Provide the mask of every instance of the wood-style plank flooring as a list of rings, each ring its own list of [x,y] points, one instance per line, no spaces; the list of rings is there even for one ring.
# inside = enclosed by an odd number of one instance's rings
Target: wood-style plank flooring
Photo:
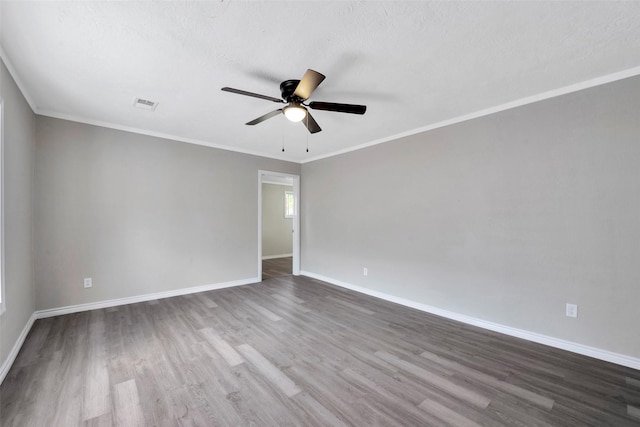
[[[0,425],[6,426],[456,426],[640,426],[640,371],[630,369],[483,330],[342,289],[309,278],[288,276],[276,277],[257,284],[37,320],[0,390]]]
[[[287,276],[292,274],[292,257],[282,257],[284,258],[279,258],[264,260],[262,262],[262,280],[265,280],[278,277]]]

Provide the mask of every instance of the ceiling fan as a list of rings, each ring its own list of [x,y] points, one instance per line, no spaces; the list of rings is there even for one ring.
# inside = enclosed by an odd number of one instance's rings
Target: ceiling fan
[[[278,103],[287,104],[285,107],[275,110],[246,123],[246,125],[255,125],[282,113],[292,122],[302,121],[312,135],[322,130],[305,106],[312,109],[363,115],[366,110],[366,106],[362,105],[322,102],[313,101],[305,103],[314,91],[326,77],[324,75],[308,68],[301,80],[286,80],[280,84],[281,99],[228,87],[224,87],[220,90],[228,92],[259,98]]]

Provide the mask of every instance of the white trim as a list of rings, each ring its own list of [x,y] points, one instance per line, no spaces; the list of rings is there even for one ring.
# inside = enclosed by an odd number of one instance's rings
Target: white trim
[[[640,359],[564,340],[506,326],[459,314],[351,284],[310,272],[301,270],[300,274],[374,297],[475,326],[558,348],[636,369],[640,369]],[[260,277],[226,282],[138,296],[37,311],[32,314],[15,343],[11,351],[0,368],[0,385],[4,381],[36,319],[39,319],[79,312],[183,295],[236,286],[251,284],[260,282]]]
[[[250,278],[232,281],[180,289],[122,298],[55,308],[35,311],[34,315],[39,319],[68,314],[129,304],[190,294],[256,283],[261,282],[259,277]]]
[[[174,135],[114,124],[91,119],[83,118],[73,115],[62,114],[37,108],[8,58],[5,51],[0,46],[0,56],[20,90],[35,114],[135,133],[231,151],[302,164],[350,152],[424,132],[466,121],[548,99],[640,75],[640,66],[631,68],[551,90],[474,112],[382,138],[341,150],[299,161],[283,156],[272,155],[204,141],[196,139],[179,137]]]
[[[292,223],[293,232],[292,235],[293,242],[292,243],[292,274],[296,276],[300,274],[300,218],[299,210],[300,202],[300,176],[291,174],[262,170],[258,170],[258,210],[257,214],[258,228],[258,256],[257,260],[258,270],[258,277],[262,277],[262,188],[262,184],[270,178],[292,178],[293,191],[295,198],[295,211]]]
[[[24,342],[34,323],[37,318],[36,313],[33,313],[27,322],[7,357],[0,368],[0,385],[4,380],[15,360]]]
[[[3,363],[0,369],[0,385],[9,371],[35,321],[35,320],[68,314],[123,305],[196,293],[244,285],[259,283],[261,279],[258,277],[251,278],[181,289],[141,295],[84,304],[75,305],[36,311],[32,314],[9,354]]]
[[[640,66],[614,73],[555,89],[519,99],[506,103],[438,122],[382,138],[355,146],[300,161],[301,165],[302,164],[350,152],[398,139],[405,137],[467,121],[511,109],[586,89],[602,85],[635,76],[640,75]]]
[[[135,296],[96,302],[35,311],[31,316],[14,345],[11,351],[3,363],[0,369],[0,385],[2,383],[14,362],[25,340],[35,321],[35,320],[73,313],[105,308],[166,298],[232,287],[251,284],[260,283],[260,277],[251,278],[194,287]]]
[[[194,138],[183,137],[163,132],[159,132],[142,129],[130,126],[116,124],[99,120],[80,117],[75,115],[63,114],[46,110],[39,109],[36,114],[44,116],[107,128],[118,130],[175,141],[203,146],[251,155],[297,163],[296,161],[283,156],[274,155],[267,153],[244,149],[237,147],[230,146],[222,144],[218,144]]]
[[[38,110],[35,103],[30,95],[26,89],[26,87],[20,79],[18,74],[13,66],[11,62],[8,58],[6,52],[2,46],[0,46],[0,58],[4,63],[11,76],[18,87],[24,98],[27,102],[31,109],[35,114],[38,114]]]
[[[38,108],[16,71],[3,48],[0,45],[0,56],[6,67],[34,114],[80,123],[123,131],[186,143],[204,146],[252,155],[292,162],[296,162],[286,157],[248,150],[201,140],[193,138],[188,138],[161,132],[152,131],[129,126],[116,124],[104,121],[87,118],[72,114],[65,114],[44,109]]]
[[[6,311],[6,295],[5,290],[6,286],[5,275],[5,194],[4,182],[5,160],[4,121],[4,99],[0,96],[0,316]]]
[[[294,255],[291,253],[288,254],[283,254],[267,256],[262,256],[262,260],[266,260],[282,258],[291,257]]]
[[[280,178],[272,176],[264,176],[262,182],[264,184],[278,185],[292,187],[293,185],[293,179],[288,177],[280,177]]]
[[[347,283],[318,274],[301,270],[300,274],[306,276],[374,297],[436,315],[507,335],[550,346],[556,348],[591,357],[635,369],[640,369],[640,359],[633,357],[573,342],[561,339],[479,319],[420,303],[363,287]]]

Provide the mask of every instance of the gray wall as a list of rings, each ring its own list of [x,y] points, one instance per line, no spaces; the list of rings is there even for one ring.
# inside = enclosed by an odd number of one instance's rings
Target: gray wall
[[[6,310],[0,317],[0,366],[4,363],[7,357],[34,310],[34,292],[32,238],[32,202],[35,116],[7,70],[4,64],[0,59],[0,95],[4,100],[4,157],[3,161],[4,195],[5,292]]]
[[[291,163],[39,116],[36,128],[35,242],[36,258],[36,309],[44,309],[253,278],[257,277],[258,265],[258,169],[300,174],[300,165]],[[93,289],[83,289],[83,277],[93,277]]]
[[[268,257],[286,254],[292,254],[292,230],[293,226],[292,219],[284,217],[284,201],[285,191],[293,191],[293,187],[289,186],[263,183],[262,188],[262,257]]]
[[[302,165],[302,270],[462,314],[640,358],[640,309],[640,117],[640,78],[632,78],[334,157]],[[579,304],[578,319],[564,317],[566,302]],[[362,276],[362,267],[369,267],[369,276]]]

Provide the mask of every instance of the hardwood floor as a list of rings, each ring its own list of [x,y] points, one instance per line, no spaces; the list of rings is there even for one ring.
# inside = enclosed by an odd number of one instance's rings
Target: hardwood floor
[[[265,280],[278,277],[287,276],[292,274],[292,257],[284,257],[282,258],[268,259],[262,261],[262,280]]]
[[[263,283],[37,320],[0,390],[0,425],[5,426],[297,426],[444,426],[640,426],[640,372],[469,326],[328,285],[306,277],[280,276]]]

